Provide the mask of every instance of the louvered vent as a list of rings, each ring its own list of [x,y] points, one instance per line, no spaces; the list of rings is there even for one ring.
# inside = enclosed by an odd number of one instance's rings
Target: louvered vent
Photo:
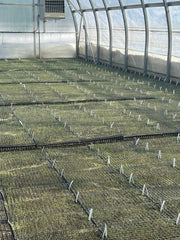
[[[45,5],[45,12],[44,17],[47,18],[65,18],[65,1],[63,0],[45,0],[44,7]]]

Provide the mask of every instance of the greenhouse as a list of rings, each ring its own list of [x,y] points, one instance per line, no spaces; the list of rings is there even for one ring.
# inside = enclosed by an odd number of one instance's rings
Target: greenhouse
[[[180,240],[180,1],[170,0],[0,0],[0,176],[0,240],[96,240],[100,239],[115,240]]]

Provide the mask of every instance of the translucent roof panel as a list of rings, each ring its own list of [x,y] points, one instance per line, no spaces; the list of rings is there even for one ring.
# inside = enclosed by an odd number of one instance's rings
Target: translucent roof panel
[[[84,14],[86,21],[88,36],[88,40],[94,43],[95,45],[97,42],[97,36],[96,25],[93,12],[85,12]]]
[[[79,9],[79,6],[76,0],[71,0],[70,2],[72,9]]]
[[[142,9],[138,8],[140,9],[130,9],[126,10],[126,14],[129,28],[128,27],[129,33],[129,49],[139,50],[140,51],[144,51],[145,39],[145,28],[144,17]]]
[[[126,12],[127,19],[128,25],[128,65],[132,67],[143,68],[144,63],[144,59],[145,39],[145,29],[144,16],[142,8],[139,8],[135,9],[127,9]]]
[[[163,0],[145,0],[145,3],[159,3],[163,2]]]
[[[100,41],[100,59],[102,59],[108,61],[109,57],[109,27],[107,18],[107,14],[106,11],[98,11],[97,14],[99,25]]]
[[[94,6],[94,8],[104,8],[104,4],[102,0],[97,0],[99,1],[95,0],[92,0],[92,2]]]
[[[95,58],[97,57],[97,37],[96,24],[93,12],[84,12],[84,16],[86,21],[87,31],[87,36],[88,40],[87,38],[88,48],[88,56],[94,59]]]
[[[126,0],[122,0],[124,6],[125,5],[131,5],[140,4],[140,0],[130,0],[132,1]]]
[[[111,15],[112,28],[115,29],[120,27],[121,28],[123,27],[124,29],[124,23],[123,19],[122,12],[121,10],[112,10],[114,11],[109,11],[110,17]]]
[[[165,11],[164,7],[159,7],[155,8],[147,8],[148,16],[149,20],[150,34],[150,52],[157,53],[165,55],[167,55],[168,47],[168,36],[167,23]]]
[[[82,9],[86,9],[91,8],[91,6],[89,0],[80,0],[80,2]]]
[[[110,7],[119,6],[119,0],[107,0],[106,3],[107,1],[107,6]]]
[[[175,6],[177,7],[169,7],[171,17],[172,27],[172,55],[180,57],[180,6]]]
[[[120,10],[109,11],[111,17],[112,23],[112,30],[113,38],[112,42],[113,48],[124,48],[125,46],[125,39],[124,28],[124,24],[122,15],[122,11]]]
[[[24,3],[28,4],[32,4],[32,0],[1,0],[0,2],[3,3],[20,3],[20,4]],[[37,0],[33,1],[36,3],[39,1]]]
[[[6,5],[2,5],[0,8],[0,27],[1,31],[9,31],[13,32],[24,31],[32,31],[33,29],[33,23],[32,6],[22,6]]]

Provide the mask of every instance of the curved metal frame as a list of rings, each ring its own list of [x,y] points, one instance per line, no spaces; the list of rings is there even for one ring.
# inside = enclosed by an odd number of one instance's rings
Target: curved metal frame
[[[124,23],[125,35],[125,54],[124,59],[125,57],[124,62],[124,70],[127,71],[128,69],[128,43],[129,39],[128,34],[128,26],[126,14],[122,1],[123,0],[118,0],[119,2],[122,13]]]
[[[83,13],[81,4],[79,0],[76,0],[79,6],[80,10],[80,11],[82,15],[81,15],[84,22],[83,26],[85,33],[85,59],[88,60],[88,38],[87,31],[86,20]]]
[[[92,1],[93,0],[89,0],[90,4],[92,8],[95,20],[96,25],[97,37],[97,63],[99,63],[100,55],[100,36],[99,27],[99,23],[96,11],[95,10],[94,5]]]
[[[149,42],[149,22],[147,12],[145,5],[145,4],[144,0],[141,0],[141,3],[143,11],[144,16],[145,28],[145,43],[144,58],[144,76],[148,75],[147,74],[148,60]]]
[[[164,7],[165,11],[168,31],[168,48],[167,59],[166,76],[166,80],[170,80],[171,74],[171,70],[172,48],[172,30],[171,15],[169,11],[169,6],[180,6],[180,1],[168,2],[167,0],[163,0],[163,2],[151,3],[145,3],[145,0],[140,0],[141,4],[127,5],[123,5],[122,0],[118,0],[119,5],[111,7],[107,7],[107,0],[102,0],[104,7],[99,8],[95,8],[92,0],[88,0],[91,6],[91,9],[82,9],[80,4],[81,0],[76,0],[80,8],[80,11],[83,18],[84,23],[85,37],[85,56],[87,60],[88,56],[88,37],[86,21],[85,17],[83,13],[93,11],[94,16],[96,25],[97,37],[97,62],[101,61],[100,60],[100,39],[99,20],[97,15],[97,11],[106,11],[108,21],[109,29],[109,64],[112,65],[112,37],[113,39],[112,32],[112,20],[109,11],[112,10],[121,10],[124,24],[125,38],[125,43],[124,66],[124,70],[127,71],[128,69],[128,52],[129,42],[128,23],[126,13],[126,9],[142,8],[144,17],[145,27],[145,38],[144,61],[144,75],[147,75],[148,71],[148,60],[150,40],[149,20],[147,12],[147,8],[158,7]],[[75,23],[76,33],[78,30],[77,21],[74,15],[75,10],[71,9],[73,15],[73,19]],[[77,45],[77,55],[79,55],[79,49]],[[77,34],[75,38],[78,38]],[[76,40],[76,44],[79,42]],[[69,2],[71,1],[67,0]]]
[[[79,45],[78,32],[78,28],[77,21],[75,15],[75,13],[74,13],[71,5],[69,1],[70,0],[67,0],[68,4],[69,7],[73,18],[75,28],[76,36],[76,57],[80,56],[79,55]]]
[[[109,31],[109,65],[112,66],[112,24],[111,17],[109,13],[109,10],[108,9],[106,0],[102,0],[103,3],[105,8],[108,21]]]
[[[168,31],[168,48],[167,61],[167,65],[166,80],[168,81],[170,80],[171,70],[171,66],[172,50],[172,26],[170,14],[169,9],[169,7],[167,3],[167,0],[163,0],[164,4],[164,6],[166,14],[167,23]]]

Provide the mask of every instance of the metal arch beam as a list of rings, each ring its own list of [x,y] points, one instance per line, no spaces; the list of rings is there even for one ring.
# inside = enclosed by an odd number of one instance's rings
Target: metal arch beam
[[[85,59],[88,60],[88,39],[87,30],[86,21],[83,13],[81,4],[79,0],[76,0],[79,6],[80,10],[80,11],[82,15],[81,14],[84,23],[83,26],[85,33]]]
[[[145,7],[147,8],[162,7],[164,7],[164,3],[162,2],[159,2],[155,3],[149,3],[147,4],[146,2]],[[136,4],[132,5],[123,5],[122,7],[124,9],[133,9],[142,8],[142,5],[140,4]],[[177,1],[173,2],[167,2],[167,5],[170,6],[180,6],[180,1]],[[113,7],[109,7],[106,9],[110,10],[118,10],[122,8],[120,7],[121,6],[115,6]],[[95,11],[104,11],[105,9],[103,8],[95,8]],[[81,11],[85,12],[89,12],[93,10],[91,9],[84,9]],[[1,6],[1,2],[0,4]]]
[[[141,3],[143,11],[144,16],[145,28],[145,43],[144,58],[144,76],[148,75],[147,74],[148,59],[149,45],[149,24],[147,12],[147,9],[146,9],[144,0],[141,0]]]
[[[103,3],[105,8],[108,21],[109,31],[109,65],[112,66],[112,25],[111,16],[110,16],[106,0],[102,0]]]
[[[126,14],[125,10],[123,6],[122,0],[118,0],[120,5],[120,10],[121,8],[124,23],[125,35],[125,49],[124,64],[124,70],[127,71],[128,69],[128,43],[129,39],[128,34],[128,26]]]
[[[99,27],[99,23],[96,11],[95,10],[94,5],[92,1],[93,0],[89,0],[91,6],[93,11],[95,21],[96,25],[97,37],[97,63],[99,63],[100,55],[100,36]]]
[[[167,23],[168,31],[168,47],[167,62],[166,78],[167,82],[168,81],[170,80],[171,72],[171,66],[172,50],[172,27],[171,18],[169,10],[169,7],[167,3],[167,0],[163,0],[164,4],[164,6],[166,14]]]
[[[74,24],[75,28],[76,36],[76,57],[80,56],[79,55],[79,45],[78,32],[78,28],[77,21],[75,15],[75,13],[72,8],[72,5],[71,5],[69,0],[67,0],[68,5],[72,14]]]

